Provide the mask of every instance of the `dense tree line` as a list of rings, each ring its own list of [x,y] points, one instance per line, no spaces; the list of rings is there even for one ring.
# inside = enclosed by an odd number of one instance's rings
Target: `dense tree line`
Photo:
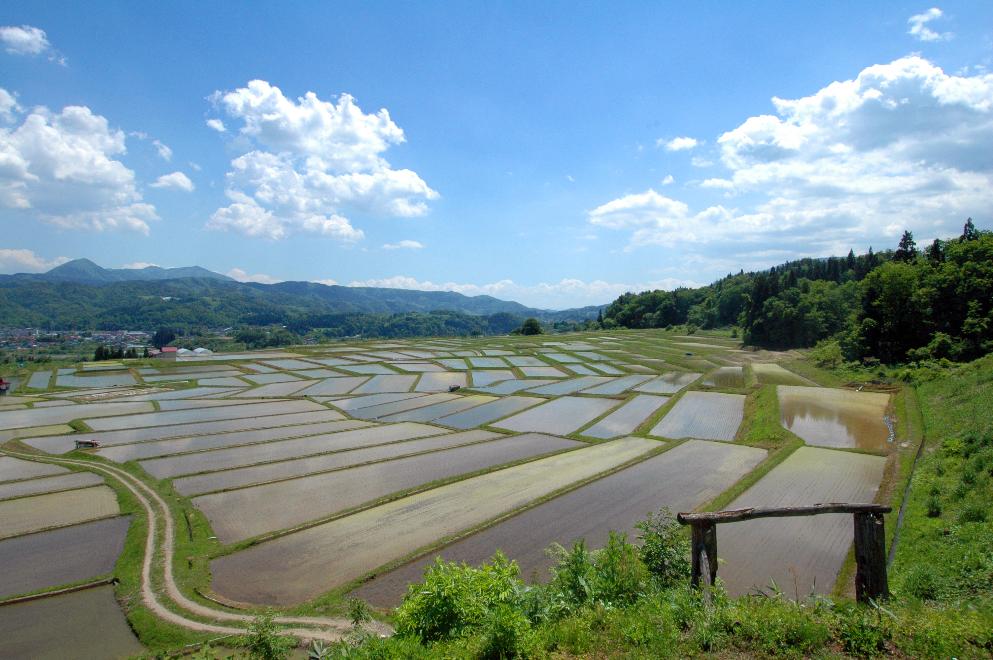
[[[792,261],[761,272],[732,274],[704,288],[624,294],[607,307],[603,323],[641,329],[691,323],[704,329],[740,325],[746,343],[769,348],[809,347],[824,339],[834,339],[848,359],[878,359],[887,363],[935,358],[970,359],[993,349],[993,232],[976,230],[970,218],[958,238],[947,241],[936,240],[920,251],[910,231],[905,232],[895,250],[837,257]]]

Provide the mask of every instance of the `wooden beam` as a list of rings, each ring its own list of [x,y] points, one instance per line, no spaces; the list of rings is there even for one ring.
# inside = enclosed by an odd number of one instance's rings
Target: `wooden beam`
[[[791,517],[817,515],[831,513],[866,514],[880,515],[891,512],[892,508],[884,505],[874,504],[825,503],[808,506],[773,508],[750,508],[715,512],[693,513],[678,513],[677,520],[682,524],[694,524],[702,522],[708,522],[714,524],[737,522],[759,518],[774,517]]]
[[[718,565],[717,556],[716,527],[714,523],[704,521],[693,524],[691,529],[692,533],[691,547],[692,555],[692,567],[691,580],[694,587],[699,586],[702,576],[708,585],[713,585],[716,579]]]

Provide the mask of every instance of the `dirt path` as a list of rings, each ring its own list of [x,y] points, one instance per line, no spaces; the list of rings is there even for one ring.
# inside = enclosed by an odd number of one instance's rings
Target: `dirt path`
[[[187,598],[177,586],[172,572],[175,540],[175,524],[168,506],[158,494],[139,479],[120,469],[87,461],[3,452],[9,455],[54,464],[79,466],[101,473],[118,482],[130,491],[146,511],[148,521],[142,565],[141,590],[143,602],[156,616],[172,624],[195,631],[231,635],[245,634],[247,625],[255,618],[250,615],[233,613],[200,604]],[[338,641],[351,629],[351,622],[345,619],[309,617],[276,617],[274,621],[287,627],[282,632],[304,640]],[[179,609],[214,623],[193,619],[166,606],[153,586],[152,571],[155,560],[156,538],[160,522],[163,530],[160,561],[166,597]],[[365,626],[366,630],[381,635],[391,634],[392,630],[383,623],[373,622]],[[222,623],[247,624],[241,626],[219,625]]]

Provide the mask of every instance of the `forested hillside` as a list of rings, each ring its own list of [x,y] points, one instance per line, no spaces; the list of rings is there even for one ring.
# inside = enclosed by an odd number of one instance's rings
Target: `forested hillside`
[[[704,288],[624,294],[608,306],[604,314],[604,324],[636,328],[663,327],[687,323],[704,328],[740,326],[746,343],[769,348],[810,347],[823,340],[837,341],[835,349],[847,359],[879,360],[890,364],[906,360],[939,359],[968,360],[993,350],[993,232],[976,230],[970,218],[959,238],[947,241],[936,240],[922,250],[917,247],[910,232],[905,232],[896,250],[864,254],[789,262],[766,271],[731,275]]]

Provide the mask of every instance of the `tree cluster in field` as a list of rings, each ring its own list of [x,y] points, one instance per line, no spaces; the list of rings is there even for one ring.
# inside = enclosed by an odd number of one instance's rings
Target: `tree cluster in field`
[[[936,240],[921,252],[909,231],[904,233],[896,250],[860,255],[793,261],[762,272],[733,274],[704,288],[624,294],[608,306],[603,318],[605,327],[651,328],[685,324],[706,328],[741,326],[745,343],[768,348],[810,347],[823,340],[834,340],[845,359],[879,360],[886,363],[931,359],[969,360],[993,349],[993,232],[976,230],[970,218],[957,240]]]
[[[99,345],[94,352],[93,361],[119,360],[122,359],[135,359],[143,356],[134,348],[129,348],[126,350],[120,347],[111,347]]]

